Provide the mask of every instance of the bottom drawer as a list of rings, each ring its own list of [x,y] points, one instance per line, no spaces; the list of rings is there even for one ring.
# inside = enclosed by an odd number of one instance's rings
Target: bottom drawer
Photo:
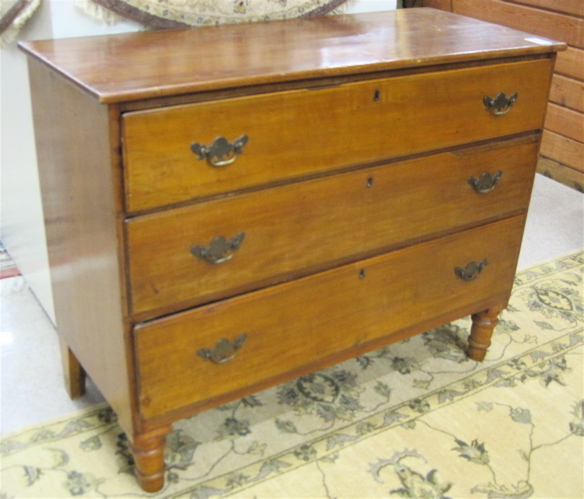
[[[344,266],[294,281],[225,300],[136,326],[134,330],[138,370],[141,414],[147,419],[273,378],[352,348],[356,345],[387,336],[400,330],[510,290],[514,277],[525,217],[519,216]],[[456,274],[455,268],[465,268],[469,262],[484,262],[488,262],[476,279],[465,281]]]

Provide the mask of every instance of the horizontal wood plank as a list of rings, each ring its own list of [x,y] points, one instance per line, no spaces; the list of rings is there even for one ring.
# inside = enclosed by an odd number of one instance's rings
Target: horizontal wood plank
[[[452,10],[452,0],[425,0],[422,2],[422,6],[425,7],[433,8],[451,12]]]
[[[577,49],[572,47],[567,47],[569,48],[565,51],[558,53],[556,61],[555,70],[556,72],[575,79],[584,80],[584,50]]]
[[[541,155],[552,159],[556,161],[569,166],[584,173],[584,143],[576,141],[553,132],[546,130],[543,134],[540,152]]]
[[[584,172],[581,171],[562,164],[548,158],[541,156],[537,165],[537,172],[560,183],[576,190],[584,193]]]
[[[548,107],[547,113],[544,126],[547,129],[579,142],[584,142],[584,115],[576,111],[550,103]]]
[[[550,97],[550,101],[577,111],[584,112],[584,82],[566,77],[557,74],[553,76]]]
[[[506,0],[510,3],[522,4],[534,7],[538,7],[544,9],[577,16],[584,17],[584,1],[580,0],[559,0],[561,1],[553,0]]]
[[[584,20],[575,17],[511,3],[500,0],[453,0],[453,12],[514,28],[541,36],[563,41],[568,44],[580,48],[584,48]]]

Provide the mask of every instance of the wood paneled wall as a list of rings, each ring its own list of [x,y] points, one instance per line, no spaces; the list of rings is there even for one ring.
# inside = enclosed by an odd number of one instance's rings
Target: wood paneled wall
[[[414,6],[423,6],[441,9],[503,25],[545,37],[563,41],[568,44],[568,50],[558,54],[546,119],[538,167],[538,171],[574,188],[584,192],[584,0],[417,0]]]

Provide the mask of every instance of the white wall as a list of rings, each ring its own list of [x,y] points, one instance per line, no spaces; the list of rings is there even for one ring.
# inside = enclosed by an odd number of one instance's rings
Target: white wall
[[[1,238],[50,316],[54,316],[51,290],[48,284],[49,277],[39,188],[36,170],[36,156],[34,146],[29,92],[25,58],[12,43],[0,50],[0,169],[1,203],[0,220]],[[45,3],[40,6],[36,16],[27,24],[22,34],[22,40],[30,37],[47,38],[51,36],[50,23],[45,22],[49,15],[49,5]]]
[[[1,232],[0,237],[39,301],[51,319],[55,322],[41,201],[36,163],[27,69],[25,56],[12,44],[0,50],[0,138]],[[140,25],[126,20],[110,25],[94,19],[81,11],[74,5],[74,0],[44,0],[39,9],[20,34],[18,40],[73,37],[140,30]],[[395,9],[396,0],[356,0],[346,11],[352,13]]]
[[[50,283],[47,251],[35,150],[26,59],[14,42],[0,49],[0,217],[1,239],[37,298],[51,319],[55,322],[52,293]],[[110,26],[83,13],[74,4],[74,0],[44,0],[37,11],[19,35],[18,40],[29,40],[90,35],[137,30],[141,26],[126,20]]]

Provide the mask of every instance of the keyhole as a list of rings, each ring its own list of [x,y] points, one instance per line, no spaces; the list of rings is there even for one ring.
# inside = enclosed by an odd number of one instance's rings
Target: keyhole
[[[367,180],[366,185],[367,188],[369,188],[373,186],[374,181],[373,177],[369,177]]]
[[[380,92],[379,90],[375,90],[374,95],[374,101],[377,102],[380,100]]]
[[[361,269],[359,273],[359,279],[364,279],[366,275],[366,273],[365,269]]]

